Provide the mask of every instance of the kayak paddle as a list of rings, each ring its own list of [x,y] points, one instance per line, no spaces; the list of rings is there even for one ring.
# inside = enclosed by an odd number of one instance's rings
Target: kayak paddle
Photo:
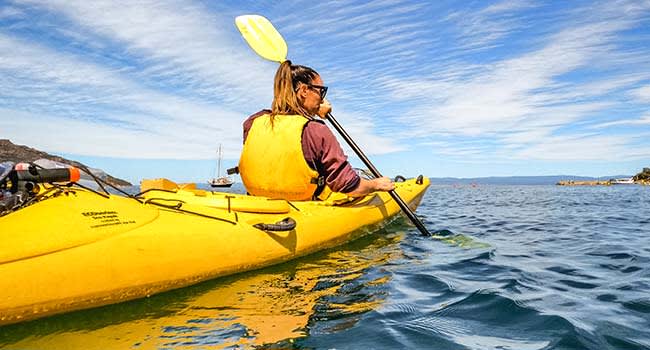
[[[262,57],[269,60],[281,63],[286,60],[287,52],[287,44],[281,35],[275,28],[269,20],[262,16],[258,15],[244,15],[236,17],[235,22],[237,27],[246,41],[253,50]],[[349,135],[336,120],[332,114],[328,113],[327,118],[342,137],[369,169],[376,178],[382,176]],[[413,212],[394,190],[389,191],[389,193],[409,219],[419,230],[424,235],[431,235],[419,218]]]

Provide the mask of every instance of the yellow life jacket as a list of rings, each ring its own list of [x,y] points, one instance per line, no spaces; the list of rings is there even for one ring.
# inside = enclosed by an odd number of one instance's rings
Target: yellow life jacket
[[[302,132],[309,119],[299,115],[276,115],[271,123],[270,115],[266,114],[255,119],[248,133],[239,162],[239,171],[246,190],[252,195],[291,200],[311,200],[319,187],[319,176],[318,172],[310,168],[305,159],[302,149]],[[325,179],[320,178],[321,187]]]

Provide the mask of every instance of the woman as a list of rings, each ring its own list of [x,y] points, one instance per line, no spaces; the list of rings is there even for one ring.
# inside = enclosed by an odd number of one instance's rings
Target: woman
[[[276,73],[274,83],[274,97],[271,110],[263,110],[249,117],[244,123],[244,146],[239,165],[240,174],[247,190],[250,194],[290,200],[312,200],[326,196],[330,191],[341,192],[353,197],[363,196],[374,191],[388,191],[394,189],[394,183],[386,177],[369,180],[363,179],[353,170],[335,137],[322,120],[314,119],[316,115],[325,120],[332,107],[325,98],[327,89],[318,73],[309,67],[294,65],[288,60],[281,64]]]

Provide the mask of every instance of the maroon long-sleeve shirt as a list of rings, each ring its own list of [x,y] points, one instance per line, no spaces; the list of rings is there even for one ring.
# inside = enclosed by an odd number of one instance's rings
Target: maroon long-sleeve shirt
[[[320,175],[325,177],[326,183],[332,191],[346,193],[350,192],[357,188],[360,182],[360,177],[347,161],[347,157],[344,153],[336,138],[328,127],[320,120],[314,120],[307,123],[303,130],[301,142],[303,154],[308,165]],[[270,114],[271,110],[262,110],[248,117],[243,124],[243,137],[244,143],[255,119],[265,114]]]

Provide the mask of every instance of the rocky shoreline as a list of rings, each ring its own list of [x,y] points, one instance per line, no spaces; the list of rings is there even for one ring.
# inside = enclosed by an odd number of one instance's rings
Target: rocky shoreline
[[[611,180],[599,181],[601,180],[593,181],[574,181],[568,180],[566,181],[560,181],[555,185],[562,186],[604,186],[621,185],[620,183],[612,182]],[[643,185],[650,186],[650,181],[635,181],[629,184],[636,185]]]
[[[71,160],[58,156],[54,155],[22,145],[17,145],[6,139],[0,139],[0,161],[10,161],[15,163],[24,162],[34,162],[38,160],[44,159],[55,162],[61,163],[80,168],[84,167],[89,169],[92,173],[111,185],[118,186],[132,186],[132,184],[127,181],[109,175],[99,169],[95,169],[87,166],[79,162]]]
[[[630,182],[623,182],[619,180],[615,179],[604,180],[582,181],[563,180],[558,182],[556,185],[561,186],[606,186],[626,184],[639,185],[650,186],[650,168],[644,168],[641,172],[632,177]]]

